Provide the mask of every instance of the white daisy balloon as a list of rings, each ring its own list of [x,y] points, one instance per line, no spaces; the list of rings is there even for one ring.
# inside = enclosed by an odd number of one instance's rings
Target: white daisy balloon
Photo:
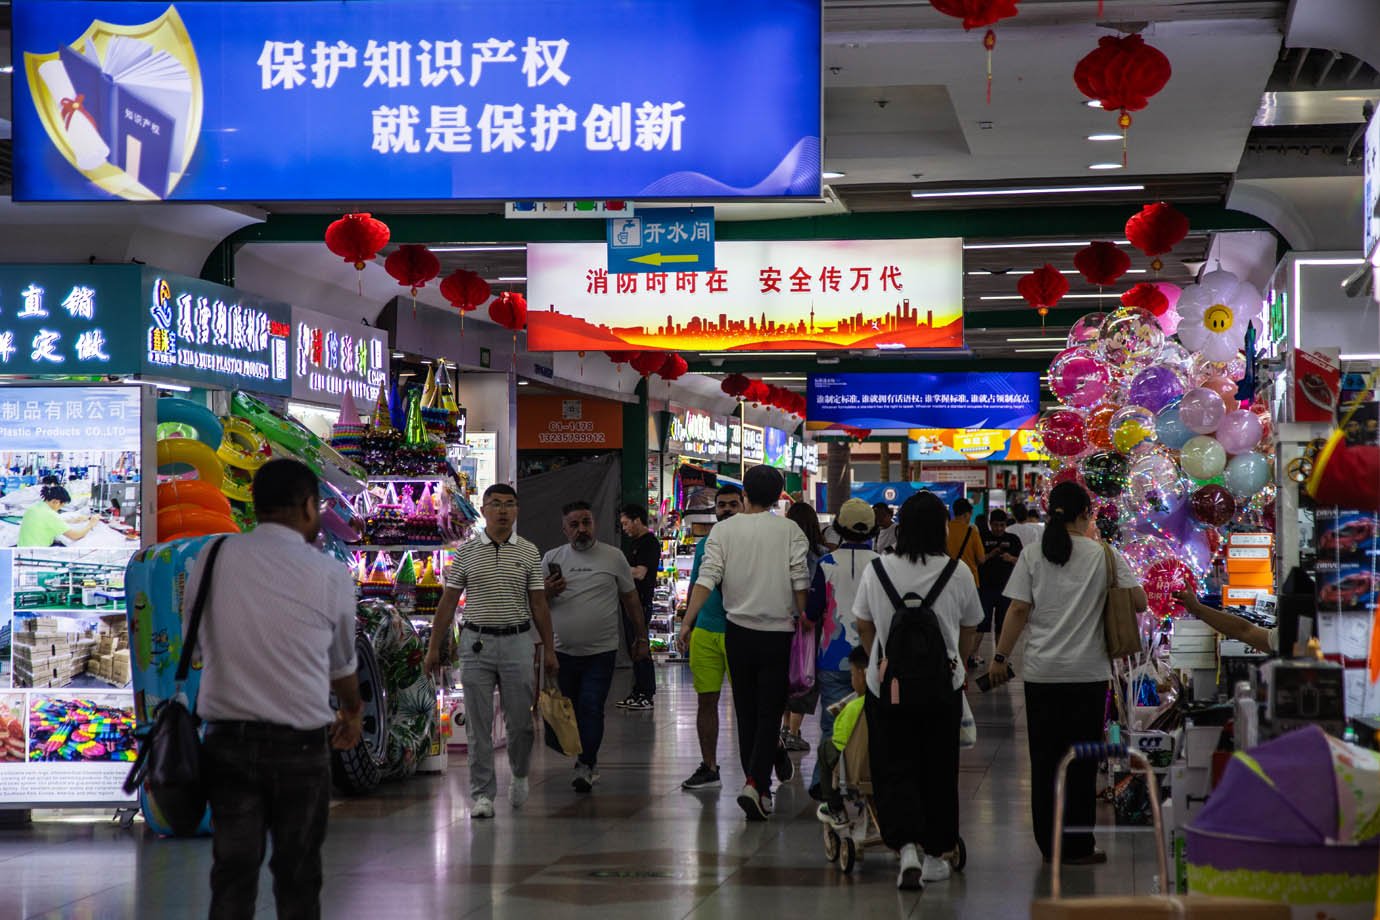
[[[1202,353],[1209,361],[1228,362],[1243,348],[1247,329],[1262,311],[1263,299],[1258,289],[1229,271],[1217,270],[1206,274],[1199,283],[1185,288],[1177,306],[1181,320],[1177,330],[1178,339],[1191,351]]]

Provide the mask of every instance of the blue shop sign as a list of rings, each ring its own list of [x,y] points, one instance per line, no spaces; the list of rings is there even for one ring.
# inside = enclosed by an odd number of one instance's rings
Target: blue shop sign
[[[714,208],[642,208],[634,216],[611,218],[607,221],[608,271],[615,274],[666,272],[712,272],[715,268],[715,237]]]
[[[990,373],[840,374],[810,376],[808,383],[808,429],[815,430],[834,428],[880,430],[927,428],[1013,429],[1033,427],[1039,412],[1039,374],[1034,372]]]
[[[137,310],[139,267],[132,265],[0,265],[0,375],[33,376],[134,374],[140,369],[138,328],[128,320]]]
[[[821,193],[821,0],[645,0],[617,3],[577,3],[546,0],[303,0],[139,2],[96,0],[13,0],[15,200],[183,200],[206,201],[816,197]]]

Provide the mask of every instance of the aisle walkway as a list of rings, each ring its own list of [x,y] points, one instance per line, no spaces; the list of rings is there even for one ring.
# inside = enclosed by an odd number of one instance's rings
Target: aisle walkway
[[[1031,897],[1048,890],[1048,878],[1029,833],[1027,763],[1019,689],[974,697],[981,738],[978,748],[964,754],[961,778],[962,831],[970,851],[967,871],[918,895],[895,890],[895,859],[884,851],[870,851],[850,878],[825,862],[814,807],[798,777],[777,798],[777,816],[764,825],[747,825],[733,798],[739,778],[730,727],[719,744],[726,788],[713,793],[685,794],[678,785],[698,764],[693,693],[682,665],[658,666],[659,693],[653,713],[625,713],[610,707],[600,786],[592,796],[577,798],[569,786],[570,764],[547,750],[537,754],[531,802],[517,815],[508,808],[504,765],[496,820],[472,823],[467,816],[466,771],[454,765],[445,777],[423,777],[388,787],[372,798],[335,803],[327,842],[324,914],[327,918],[588,917],[606,920],[662,918],[825,917],[1024,917]],[[40,817],[31,828],[0,831],[0,918],[188,918],[206,915],[210,841],[167,841],[105,823],[71,823]],[[1069,870],[1066,885],[1075,892],[1149,892],[1154,868],[1150,836],[1142,833],[1099,836],[1111,859],[1105,867]],[[274,916],[266,868],[260,898],[261,916]],[[621,671],[614,690],[626,692],[628,674]],[[817,739],[817,722],[805,731],[812,744]]]

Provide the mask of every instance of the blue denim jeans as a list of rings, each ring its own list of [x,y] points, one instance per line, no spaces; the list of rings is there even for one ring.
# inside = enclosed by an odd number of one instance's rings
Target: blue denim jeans
[[[605,706],[614,673],[617,650],[586,656],[575,656],[557,652],[559,665],[558,684],[562,694],[571,700],[574,707],[583,752],[578,757],[579,762],[591,767],[595,766],[604,731]]]
[[[817,751],[827,744],[831,744],[835,715],[827,708],[853,692],[850,669],[845,671],[835,670],[817,670],[816,675],[817,685],[820,692],[820,721],[821,733]],[[823,787],[821,766],[817,756],[810,784]]]

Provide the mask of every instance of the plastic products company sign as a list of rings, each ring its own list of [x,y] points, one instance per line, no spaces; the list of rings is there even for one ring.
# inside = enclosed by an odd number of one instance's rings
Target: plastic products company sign
[[[294,342],[292,396],[297,399],[337,403],[347,390],[356,401],[376,402],[380,387],[387,385],[389,366],[386,333],[374,327],[356,325],[316,312],[294,307],[292,311]]]
[[[553,3],[546,0],[303,0],[148,2],[81,0],[14,0],[13,16],[16,200],[360,200],[815,197],[820,194],[821,118],[821,0],[645,0],[635,3]]]
[[[140,447],[140,388],[133,386],[101,387],[30,387],[0,388],[0,441],[13,448],[34,451],[138,451]]]
[[[1005,373],[877,374],[812,375],[808,382],[808,427],[812,430],[840,429],[888,430],[930,428],[1016,429],[1034,427],[1039,411],[1039,373],[1030,372]]]

